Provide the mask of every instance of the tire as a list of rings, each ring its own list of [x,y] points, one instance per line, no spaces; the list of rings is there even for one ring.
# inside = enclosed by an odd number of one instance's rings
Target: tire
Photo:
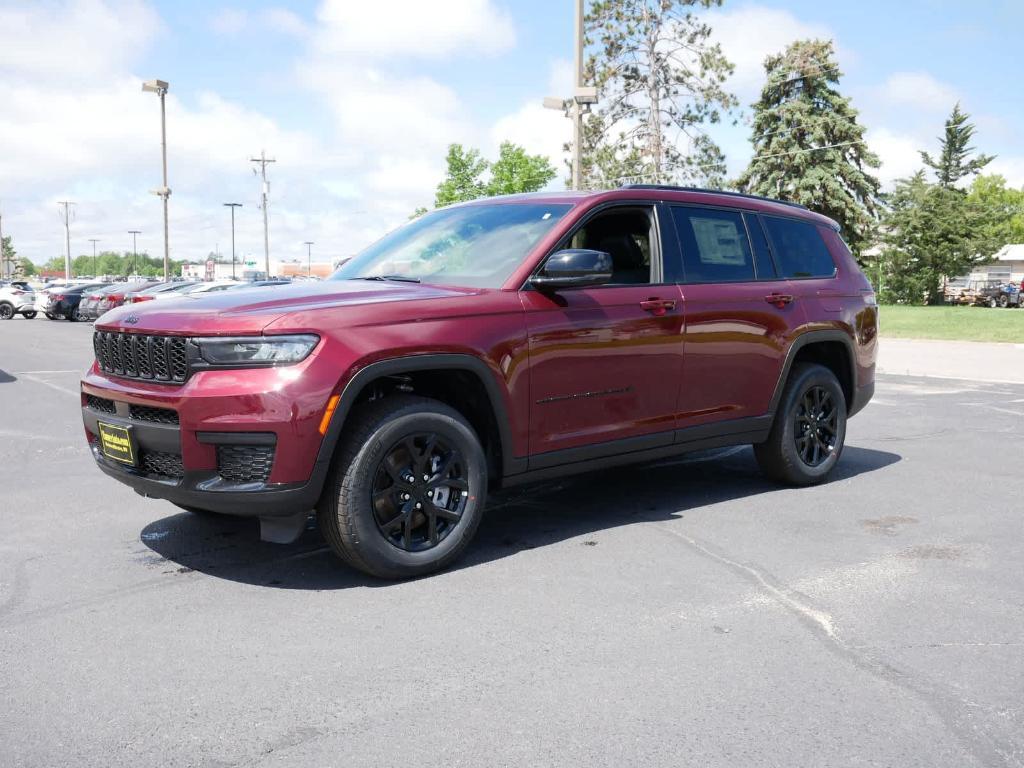
[[[325,491],[317,507],[318,526],[334,553],[351,566],[375,577],[386,579],[412,578],[443,569],[460,557],[474,536],[482,515],[487,493],[487,467],[484,451],[474,430],[459,412],[433,399],[399,394],[372,403],[350,416],[335,455]],[[434,504],[443,493],[444,503]]]
[[[1004,308],[1004,309],[1009,307],[1009,298],[1005,295],[1001,295],[998,301],[999,307]]]
[[[28,320],[32,320],[36,317],[37,313],[36,311],[27,311],[22,313],[24,318]]]
[[[75,306],[65,315],[65,319],[70,322],[75,322],[79,321],[80,317],[79,308]]]
[[[783,392],[768,439],[763,443],[754,446],[755,456],[762,471],[771,478],[790,485],[805,486],[823,482],[838,462],[844,445],[847,413],[844,393],[836,377],[829,369],[817,364],[799,363],[792,368]],[[835,419],[814,420],[815,397],[822,404],[817,413],[831,413],[825,403],[832,403]],[[813,446],[816,441],[820,454],[815,454]],[[801,437],[800,431],[806,435],[808,430],[812,433],[809,437]],[[811,419],[806,418],[809,405]]]
[[[11,320],[15,314],[14,306],[7,302],[2,302],[0,305],[0,320]]]
[[[55,320],[57,319],[55,315],[51,313],[47,312],[45,313],[44,313],[47,319],[51,320]]]
[[[988,306],[991,308],[996,308],[997,306],[997,300],[993,297],[988,300]]]

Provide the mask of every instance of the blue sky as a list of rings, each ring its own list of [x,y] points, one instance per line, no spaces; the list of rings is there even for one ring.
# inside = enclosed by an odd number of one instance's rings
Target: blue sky
[[[252,253],[262,249],[256,187],[247,159],[264,147],[280,161],[272,169],[272,247],[276,255],[300,257],[304,240],[313,239],[324,258],[348,255],[432,200],[448,141],[463,141],[491,153],[502,138],[556,156],[569,131],[569,121],[539,106],[542,96],[565,94],[571,78],[572,1],[402,0],[376,4],[340,0],[252,3],[126,0],[43,0],[32,2],[0,2],[0,203],[6,232],[13,234],[19,251],[42,262],[62,249],[54,201],[76,199],[73,252],[85,252],[88,237],[100,237],[101,247],[125,248],[127,229],[143,229],[141,247],[160,250],[159,202],[146,191],[158,185],[158,111],[154,97],[138,92],[139,80],[156,76],[170,81],[169,124],[172,250],[177,258],[200,258],[229,241],[225,200],[239,200],[239,250]],[[803,36],[833,37],[844,74],[841,85],[861,112],[871,146],[884,160],[880,175],[885,184],[919,167],[916,149],[932,149],[943,119],[958,98],[977,123],[979,148],[999,156],[991,167],[1024,186],[1024,151],[1017,128],[1022,123],[1020,30],[1024,28],[1024,2],[725,2],[707,16],[728,57],[738,66],[731,86],[746,106],[759,92],[762,57]],[[742,124],[712,128],[735,175],[750,156],[747,128]]]

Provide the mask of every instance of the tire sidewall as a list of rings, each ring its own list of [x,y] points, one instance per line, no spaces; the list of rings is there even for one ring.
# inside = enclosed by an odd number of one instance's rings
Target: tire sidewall
[[[809,482],[820,481],[833,470],[840,458],[845,445],[845,435],[847,420],[845,397],[837,380],[833,373],[822,366],[814,365],[800,371],[787,389],[779,416],[783,419],[780,448],[787,464]],[[808,466],[799,455],[795,442],[795,413],[800,401],[807,390],[815,386],[821,386],[829,391],[838,410],[836,447],[828,459],[815,467]]]
[[[0,319],[4,320],[8,320],[13,319],[15,314],[13,305],[5,302],[0,304]]]
[[[459,555],[472,538],[478,526],[486,499],[487,483],[486,458],[475,433],[469,425],[447,413],[433,411],[411,410],[382,422],[346,470],[343,481],[348,490],[338,502],[351,504],[350,517],[363,557],[398,574],[412,576],[441,568]],[[421,432],[435,432],[460,449],[467,463],[467,473],[471,491],[461,520],[450,534],[435,547],[421,552],[407,552],[389,543],[378,528],[370,501],[374,479],[380,463],[390,449],[404,438]]]

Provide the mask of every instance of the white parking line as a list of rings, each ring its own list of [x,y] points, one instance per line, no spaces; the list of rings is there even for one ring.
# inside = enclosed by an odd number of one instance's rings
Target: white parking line
[[[38,371],[17,371],[11,372],[11,375],[33,375],[56,374],[68,374],[72,373],[81,375],[82,371],[76,370],[40,370]]]
[[[58,391],[71,395],[77,398],[80,397],[80,391],[67,388],[34,376],[22,373],[21,375],[24,379],[47,386]]]

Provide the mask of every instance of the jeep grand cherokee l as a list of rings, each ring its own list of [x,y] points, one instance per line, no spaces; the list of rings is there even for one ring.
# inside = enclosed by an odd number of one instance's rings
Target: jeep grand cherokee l
[[[606,192],[533,194],[474,201],[425,214],[388,235],[345,264],[328,281],[178,298],[115,309],[96,323],[95,361],[80,385],[86,436],[99,469],[145,496],[166,499],[186,509],[258,517],[265,540],[293,541],[313,509],[330,548],[353,567],[384,578],[410,577],[444,567],[463,553],[479,523],[489,488],[638,462],[707,447],[752,444],[762,470],[784,483],[803,485],[821,482],[840,460],[848,420],[873,396],[877,322],[876,298],[831,220],[795,205],[729,193],[635,185]]]

